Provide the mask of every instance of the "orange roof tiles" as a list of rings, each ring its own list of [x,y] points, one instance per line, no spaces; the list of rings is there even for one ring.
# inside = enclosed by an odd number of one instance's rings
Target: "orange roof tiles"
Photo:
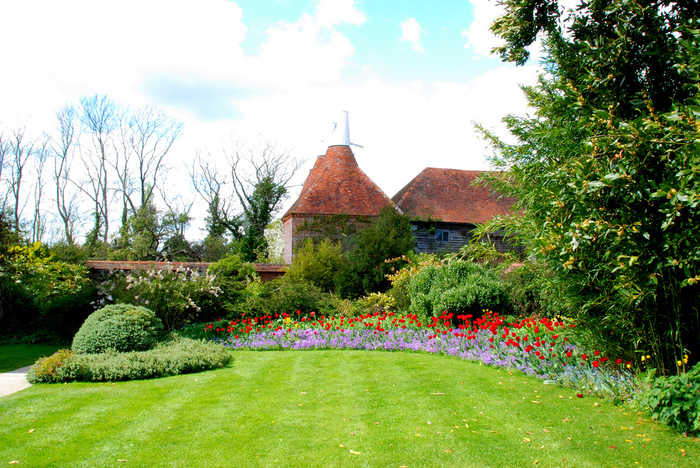
[[[513,198],[499,196],[491,193],[489,188],[483,186],[475,187],[470,184],[484,171],[475,171],[433,168],[426,168],[394,196],[392,200],[403,213],[413,217],[457,223],[480,224],[485,222],[498,215],[508,214],[514,202]]]
[[[325,155],[318,157],[306,180],[298,198],[282,218],[284,219],[294,214],[313,214],[317,215],[334,214],[345,214],[365,216],[377,216],[383,207],[393,204],[388,197],[359,167],[353,153],[349,146],[330,146],[327,150]]]

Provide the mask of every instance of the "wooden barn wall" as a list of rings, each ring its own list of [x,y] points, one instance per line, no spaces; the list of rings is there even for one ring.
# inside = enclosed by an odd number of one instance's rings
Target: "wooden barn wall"
[[[413,222],[414,246],[416,253],[437,253],[437,254],[457,252],[462,246],[466,245],[470,242],[475,225],[471,224],[463,224],[439,222]],[[498,252],[504,253],[510,251],[522,252],[524,248],[508,242],[504,235],[504,231],[497,231],[489,234],[489,242],[493,244]],[[449,232],[449,242],[441,242],[436,240],[437,231],[445,231]]]
[[[471,224],[459,224],[439,222],[413,222],[414,245],[416,253],[442,253],[457,252],[460,248],[468,243],[471,237],[471,232],[475,226]],[[449,242],[440,242],[436,240],[436,235],[439,230],[449,232]]]

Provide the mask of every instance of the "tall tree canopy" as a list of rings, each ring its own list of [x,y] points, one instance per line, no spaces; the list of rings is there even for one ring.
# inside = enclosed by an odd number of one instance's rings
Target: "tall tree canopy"
[[[496,150],[492,162],[510,175],[491,181],[507,194],[517,196],[524,217],[510,219],[508,227],[530,245],[533,254],[553,266],[569,300],[570,310],[624,351],[638,357],[650,355],[659,371],[680,371],[700,357],[700,243],[700,123],[700,62],[697,5],[696,1],[665,1],[602,0],[582,1],[574,11],[564,11],[556,0],[503,0],[506,12],[491,28],[506,43],[495,50],[505,60],[523,64],[529,59],[528,48],[540,40],[544,47],[546,72],[538,86],[524,89],[535,112],[533,116],[506,118],[507,125],[520,142],[510,146],[487,132]]]

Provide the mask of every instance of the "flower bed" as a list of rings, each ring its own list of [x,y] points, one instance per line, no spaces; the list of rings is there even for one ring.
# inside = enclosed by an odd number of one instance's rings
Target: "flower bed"
[[[447,313],[431,318],[424,323],[415,315],[376,312],[355,318],[313,316],[304,317],[287,314],[227,322],[220,321],[198,326],[204,336],[231,349],[260,350],[291,349],[347,349],[421,352],[436,353],[481,362],[488,365],[516,369],[533,376],[618,401],[633,399],[639,388],[639,382],[629,370],[631,364],[604,356],[598,351],[585,349],[572,332],[573,325],[567,325],[563,320],[539,319],[529,318],[508,323],[496,313],[485,310],[483,316],[473,320],[473,316]]]

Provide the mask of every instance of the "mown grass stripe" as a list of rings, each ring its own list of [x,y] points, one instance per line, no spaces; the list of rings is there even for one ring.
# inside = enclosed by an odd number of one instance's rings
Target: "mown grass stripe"
[[[697,440],[684,438],[642,415],[618,409],[597,398],[577,398],[574,391],[546,384],[516,372],[500,370],[461,360],[426,354],[329,350],[304,352],[236,352],[234,361],[225,369],[146,381],[89,384],[39,385],[0,400],[0,465],[17,459],[24,466],[330,466],[448,466],[470,467],[499,466],[612,466],[696,466],[700,450]]]

